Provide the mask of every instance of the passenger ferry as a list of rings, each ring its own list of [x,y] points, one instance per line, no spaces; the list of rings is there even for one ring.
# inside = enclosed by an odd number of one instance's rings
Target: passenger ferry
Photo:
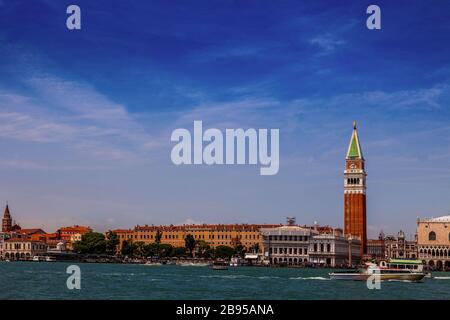
[[[423,262],[419,260],[408,260],[393,259],[385,261],[381,261],[378,266],[373,263],[366,263],[365,267],[355,272],[337,272],[329,273],[330,279],[341,280],[347,280],[366,281],[375,274],[379,279],[381,281],[397,280],[417,282],[422,280],[427,275],[423,269]]]

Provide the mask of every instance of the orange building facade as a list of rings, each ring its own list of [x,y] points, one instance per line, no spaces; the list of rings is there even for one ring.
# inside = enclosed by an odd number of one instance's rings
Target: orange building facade
[[[202,240],[209,244],[212,248],[223,245],[233,247],[239,244],[243,245],[248,251],[258,249],[262,249],[262,237],[260,231],[261,228],[272,228],[282,226],[278,225],[238,224],[220,224],[216,225],[202,224],[203,225],[159,226],[137,226],[133,229],[126,230],[122,229],[113,230],[118,236],[120,240],[120,249],[124,240],[130,240],[134,242],[143,242],[146,244],[154,243],[156,235],[158,231],[162,233],[161,243],[165,244],[169,244],[175,247],[185,247],[185,237],[189,234],[193,236],[195,240]]]
[[[65,241],[70,242],[74,235],[81,235],[92,232],[93,231],[90,227],[75,225],[73,226],[59,228],[56,233],[57,233],[60,240],[64,240]]]

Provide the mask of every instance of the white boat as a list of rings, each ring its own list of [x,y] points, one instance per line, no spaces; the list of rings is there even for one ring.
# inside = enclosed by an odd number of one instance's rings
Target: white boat
[[[159,262],[154,262],[148,261],[144,264],[147,266],[159,266],[163,264]]]
[[[45,259],[46,262],[56,262],[56,257],[50,256],[46,256]]]
[[[179,262],[181,263],[177,263],[177,265],[182,266],[188,266],[201,267],[205,267],[210,265],[209,263],[199,262]]]
[[[423,265],[422,261],[416,260],[404,260],[392,259],[387,261],[383,261],[378,265],[371,263],[366,263],[366,267],[353,272],[343,271],[345,272],[335,272],[329,273],[330,279],[339,280],[367,281],[371,277],[375,277],[382,281],[408,281],[417,282],[422,280],[427,275],[423,270]]]
[[[38,256],[33,256],[32,261],[35,262],[39,262],[40,261],[40,257]]]

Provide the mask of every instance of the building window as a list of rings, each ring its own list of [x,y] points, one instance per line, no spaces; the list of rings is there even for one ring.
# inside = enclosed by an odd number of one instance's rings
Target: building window
[[[433,231],[432,230],[429,234],[429,240],[431,241],[435,241],[436,239],[436,233]]]

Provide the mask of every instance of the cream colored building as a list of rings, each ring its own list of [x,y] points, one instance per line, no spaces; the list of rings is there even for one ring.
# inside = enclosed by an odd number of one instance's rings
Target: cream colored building
[[[27,239],[9,239],[3,241],[0,245],[0,258],[4,260],[30,260],[33,256],[45,254],[47,251],[47,246],[44,242],[34,241]]]
[[[450,269],[450,215],[428,219],[417,219],[417,236],[418,258],[426,261],[427,264],[437,269]]]
[[[263,240],[264,257],[267,262],[274,265],[280,264],[293,265],[300,265],[308,263],[310,238],[315,234],[319,234],[317,231],[293,225],[288,225],[275,228],[262,228],[261,232]]]
[[[338,233],[334,232],[330,234],[325,234],[313,235],[310,241],[309,252],[309,261],[311,264],[331,267],[348,266],[356,266],[360,263],[361,257],[361,242],[359,238],[347,237]]]

